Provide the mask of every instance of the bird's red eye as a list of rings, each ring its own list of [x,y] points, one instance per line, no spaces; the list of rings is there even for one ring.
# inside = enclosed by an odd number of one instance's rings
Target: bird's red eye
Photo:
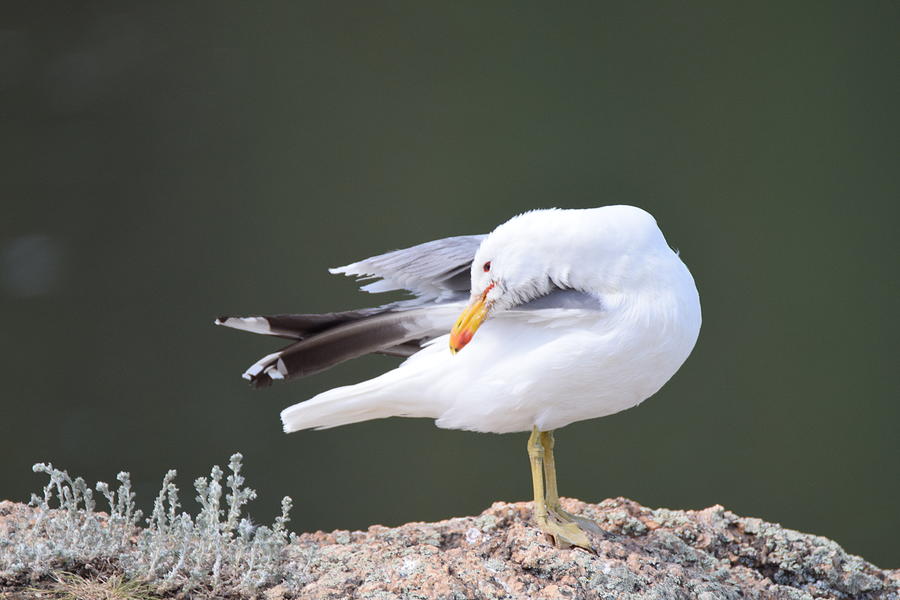
[[[491,262],[489,261],[483,264],[483,271],[486,272],[490,271],[491,266]]]

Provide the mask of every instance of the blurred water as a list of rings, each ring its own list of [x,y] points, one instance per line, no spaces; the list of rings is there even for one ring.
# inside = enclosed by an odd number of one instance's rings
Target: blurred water
[[[562,492],[591,501],[624,494],[650,506],[698,508],[716,504],[829,537],[885,568],[900,564],[896,352],[898,145],[896,4],[809,4],[693,5],[503,4],[305,3],[276,9],[238,3],[125,4],[8,5],[0,9],[0,163],[2,167],[0,376],[4,381],[0,497],[22,499],[42,484],[29,465],[47,459],[96,481],[130,469],[146,503],[169,466],[180,469],[182,487],[236,450],[244,452],[248,479],[261,493],[251,510],[260,522],[276,514],[281,494],[295,497],[295,529],[354,528],[475,513],[496,500],[528,499],[530,483],[522,435],[496,436],[437,430],[431,422],[398,419],[284,436],[278,410],[330,387],[373,376],[398,362],[386,357],[366,357],[314,378],[258,392],[246,388],[238,375],[273,343],[211,326],[217,314],[345,309],[378,302],[324,268],[440,236],[485,232],[519,211],[537,207],[632,203],[651,210],[696,277],[705,311],[699,346],[679,374],[655,398],[626,413],[569,427],[557,435]]]

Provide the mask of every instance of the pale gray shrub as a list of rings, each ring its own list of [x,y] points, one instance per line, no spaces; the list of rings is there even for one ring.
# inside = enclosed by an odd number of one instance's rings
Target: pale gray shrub
[[[194,483],[200,510],[195,517],[181,510],[173,469],[166,474],[145,527],[141,527],[142,513],[136,508],[128,472],[118,473],[119,487],[115,490],[100,481],[95,486],[110,507],[108,516],[97,512],[93,491],[80,477],[73,479],[67,473],[48,464],[36,464],[33,471],[47,474],[50,480],[40,496],[33,494],[31,504],[36,508],[34,520],[29,523],[18,523],[9,538],[0,540],[0,575],[7,578],[24,575],[37,579],[53,571],[102,562],[132,578],[146,581],[161,591],[171,590],[194,597],[217,596],[232,593],[250,594],[283,581],[287,547],[295,536],[286,529],[292,504],[290,497],[283,497],[281,514],[270,527],[256,525],[242,515],[243,507],[257,496],[255,491],[245,487],[241,471],[242,454],[234,454],[229,463],[230,473],[222,486],[223,470],[213,466],[209,478],[200,477]]]

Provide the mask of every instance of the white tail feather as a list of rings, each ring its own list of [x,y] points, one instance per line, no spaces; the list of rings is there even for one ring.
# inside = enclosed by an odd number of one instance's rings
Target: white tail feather
[[[363,421],[401,415],[399,414],[395,403],[387,402],[378,393],[380,386],[371,385],[377,382],[377,379],[355,385],[336,388],[322,393],[307,401],[290,406],[281,412],[281,419],[286,433],[307,429],[325,429]]]
[[[447,407],[440,396],[430,391],[430,370],[427,358],[433,356],[440,360],[445,352],[422,350],[398,368],[367,381],[326,391],[308,400],[286,408],[280,413],[285,433],[308,429],[325,429],[358,422],[395,416],[437,418],[445,412]],[[446,346],[430,346],[430,348],[444,350]],[[423,397],[431,400],[423,402]]]

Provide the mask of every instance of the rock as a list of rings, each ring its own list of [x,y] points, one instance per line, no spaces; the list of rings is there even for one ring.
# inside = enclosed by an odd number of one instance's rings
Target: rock
[[[411,523],[393,529],[375,525],[366,532],[303,533],[291,548],[293,576],[300,582],[299,598],[431,599],[504,598],[696,599],[705,600],[749,598],[795,600],[817,598],[900,600],[900,571],[885,571],[843,551],[833,540],[796,532],[754,518],[741,518],[717,505],[701,511],[652,510],[620,497],[594,505],[565,499],[566,510],[597,520],[606,534],[595,538],[596,555],[579,549],[558,550],[542,533],[530,525],[531,503],[497,503],[477,517],[456,518],[435,523]]]
[[[549,539],[530,524],[531,503],[497,503],[477,517],[456,518],[434,523],[410,523],[393,529],[376,525],[363,532],[336,531],[301,534],[289,547],[284,583],[265,590],[261,597],[270,600],[293,598],[398,600],[415,599],[686,599],[711,600],[730,599],[795,600],[821,598],[864,600],[900,600],[900,570],[883,570],[843,551],[834,541],[794,531],[758,519],[739,517],[717,505],[697,512],[647,508],[619,497],[595,505],[564,499],[565,509],[597,521],[605,533],[593,537],[596,552],[555,548]],[[29,512],[9,503],[1,503],[6,518]],[[16,593],[16,587],[0,587],[0,593]]]

